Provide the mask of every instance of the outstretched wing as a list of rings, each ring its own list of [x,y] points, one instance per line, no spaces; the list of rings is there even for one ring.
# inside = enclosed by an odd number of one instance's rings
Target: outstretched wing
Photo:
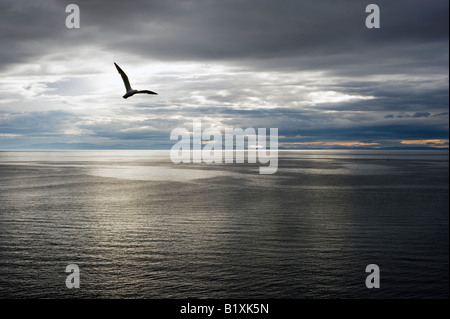
[[[144,93],[157,95],[158,93],[148,90],[140,90],[142,91],[138,91],[138,93]]]
[[[131,90],[131,86],[127,76],[123,70],[115,63],[114,64],[116,67],[123,80],[127,92]]]

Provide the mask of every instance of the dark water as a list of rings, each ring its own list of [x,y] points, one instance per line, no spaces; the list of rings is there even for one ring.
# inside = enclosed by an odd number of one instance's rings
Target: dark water
[[[172,164],[165,152],[137,151],[87,152],[0,152],[0,298],[7,298],[245,298],[449,298],[449,197],[448,152],[362,151],[304,151],[280,152],[279,169],[276,175],[258,175],[258,164],[220,165]],[[65,267],[73,262],[81,268],[81,289],[67,289]],[[381,289],[367,289],[365,268],[368,264],[377,264],[381,271]]]

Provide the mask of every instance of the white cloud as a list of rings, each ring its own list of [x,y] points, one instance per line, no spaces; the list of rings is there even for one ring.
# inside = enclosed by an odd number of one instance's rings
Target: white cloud
[[[334,91],[317,91],[315,92],[308,93],[309,100],[313,105],[323,103],[334,103],[345,102],[353,100],[365,100],[374,99],[374,96],[368,96],[354,95],[346,94]]]

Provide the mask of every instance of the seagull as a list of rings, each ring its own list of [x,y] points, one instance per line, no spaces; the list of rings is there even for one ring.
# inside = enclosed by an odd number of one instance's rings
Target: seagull
[[[125,99],[134,95],[135,94],[145,93],[148,94],[153,94],[157,95],[157,93],[152,91],[146,90],[136,90],[132,89],[129,81],[127,76],[123,70],[115,63],[114,64],[118,71],[121,76],[124,83],[126,90],[126,94],[122,97]]]

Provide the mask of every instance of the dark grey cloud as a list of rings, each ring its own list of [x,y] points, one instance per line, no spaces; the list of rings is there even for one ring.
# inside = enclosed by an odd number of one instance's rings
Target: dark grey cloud
[[[0,114],[0,133],[17,134],[31,134],[36,135],[60,133],[64,130],[70,128],[73,123],[75,123],[81,119],[79,115],[71,112],[55,110],[56,111],[34,112],[26,112],[6,113]]]
[[[152,1],[145,2],[139,1],[128,4],[96,2],[97,8],[88,11],[88,20],[109,28],[119,34],[123,34],[123,23],[113,18],[115,13],[120,12],[125,21],[141,21],[149,32],[123,42],[124,49],[142,50],[148,54],[155,54],[165,58],[185,59],[189,57],[196,59],[251,58],[277,58],[281,56],[300,55],[313,55],[330,56],[351,51],[361,52],[362,48],[366,53],[375,48],[382,49],[381,45],[413,43],[442,41],[447,37],[448,5],[445,1],[378,1],[382,14],[382,28],[378,30],[369,30],[364,27],[366,3],[351,1],[275,1],[271,0],[251,1],[233,0],[235,1],[164,1],[164,3]],[[140,13],[129,9],[135,5],[141,7]]]
[[[264,1],[191,1],[182,6],[170,1],[163,5],[155,5],[154,1],[143,6],[143,12],[149,12],[148,17],[136,16],[130,11],[127,21],[145,21],[134,36],[122,36],[124,31],[110,20],[110,14],[116,10],[122,10],[121,5],[113,6],[102,14],[89,17],[93,21],[97,20],[113,34],[118,35],[118,39],[107,44],[108,49],[118,50],[169,61],[191,60],[198,61],[219,61],[239,63],[246,67],[262,69],[281,70],[285,72],[300,70],[324,70],[330,73],[357,75],[404,73],[406,67],[409,73],[427,73],[431,70],[437,71],[447,64],[448,48],[448,1],[379,1],[382,17],[382,29],[368,30],[364,24],[366,3],[351,1]],[[108,18],[103,16],[108,11]]]
[[[401,0],[397,1],[381,0],[377,2],[381,9],[382,29],[370,30],[364,27],[366,2],[347,0],[342,1],[256,0],[231,0],[227,1],[195,0],[178,1],[172,0],[89,1],[85,0],[75,1],[81,7],[82,27],[78,30],[67,30],[64,25],[66,15],[64,7],[73,1],[42,1],[4,0],[0,6],[1,38],[3,43],[8,43],[0,61],[4,63],[20,60],[39,54],[63,44],[82,45],[92,41],[111,50],[119,50],[156,59],[176,61],[185,60],[242,60],[251,64],[257,62],[261,67],[273,64],[288,67],[300,62],[302,68],[345,67],[349,73],[357,66],[376,64],[390,66],[414,62],[418,69],[443,62],[448,51],[445,45],[448,35],[448,2],[440,0],[422,1]],[[29,46],[31,50],[17,50]],[[436,48],[429,51],[428,46]]]
[[[415,118],[425,117],[426,118],[432,115],[430,114],[432,113],[426,112],[417,112],[412,116]]]
[[[61,39],[61,35],[64,31],[64,21],[58,18],[64,8],[55,1],[42,1],[4,0],[0,2],[0,37],[2,44],[2,50],[0,50],[0,72],[9,65],[29,61],[38,57],[57,47],[58,43],[56,39]]]
[[[311,136],[312,138],[306,138],[300,140],[309,141],[323,140],[332,141],[351,141],[355,140],[365,142],[379,142],[382,147],[384,141],[400,139],[422,140],[423,139],[448,139],[448,130],[444,127],[433,127],[420,124],[416,122],[417,126],[415,130],[411,130],[411,123],[388,125],[372,125],[356,126],[342,130],[341,128],[317,129],[312,128],[307,130],[300,128],[292,130],[281,130],[282,133],[290,137],[291,138],[286,140],[297,141],[300,139],[292,137],[299,136]]]

